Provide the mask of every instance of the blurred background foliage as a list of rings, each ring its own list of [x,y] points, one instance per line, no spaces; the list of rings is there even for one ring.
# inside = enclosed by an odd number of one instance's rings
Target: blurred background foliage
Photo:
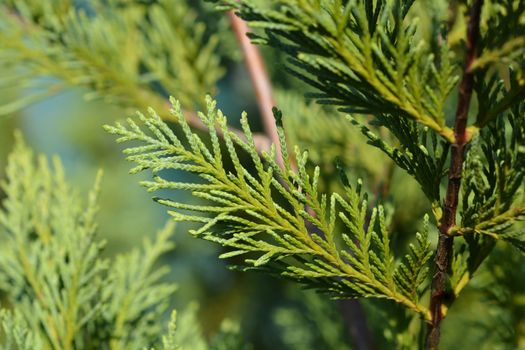
[[[172,94],[187,106],[202,107],[205,93],[211,93],[234,125],[243,110],[248,112],[253,130],[262,132],[255,96],[238,47],[225,15],[213,11],[212,5],[196,0],[51,0],[0,0],[0,179],[13,143],[15,130],[21,130],[30,146],[38,152],[62,158],[69,182],[87,193],[99,168],[104,170],[100,200],[99,235],[108,241],[107,255],[113,255],[139,246],[143,238],[163,226],[167,216],[161,207],[152,203],[150,197],[137,183],[143,175],[127,176],[128,166],[110,137],[102,131],[102,125],[132,115],[133,111],[151,106],[158,111],[167,111],[167,97]],[[228,270],[224,262],[217,259],[217,246],[190,237],[186,224],[178,224],[174,238],[177,248],[163,259],[172,268],[168,279],[178,284],[172,304],[182,311],[195,301],[199,306],[197,315],[205,337],[217,332],[225,318],[238,321],[244,338],[256,349],[349,349],[351,343],[348,322],[342,322],[340,304],[271,277]],[[394,213],[390,212],[394,244],[403,249],[421,223],[413,220],[430,210],[417,184],[394,166],[381,154],[368,146],[358,130],[334,110],[316,105],[302,98],[307,89],[294,78],[283,73],[286,62],[278,52],[262,48],[290,142],[310,151],[312,163],[320,165],[325,175],[323,186],[335,189],[340,185],[333,160],[339,155],[351,176],[363,179],[368,191],[378,195],[388,208],[400,208]],[[523,257],[499,246],[498,253],[488,262],[445,322],[443,349],[525,349],[525,267]],[[398,344],[398,348],[410,348],[421,334],[420,330],[409,328],[411,334],[398,332],[412,320],[394,306],[367,300],[364,304],[377,348],[385,348],[387,342]],[[422,4],[416,8],[427,20],[433,20],[427,7]],[[444,1],[421,1],[435,7],[444,6]]]

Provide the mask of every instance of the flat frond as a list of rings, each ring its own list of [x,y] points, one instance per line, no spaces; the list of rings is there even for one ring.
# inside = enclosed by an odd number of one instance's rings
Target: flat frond
[[[463,288],[481,264],[491,253],[497,241],[504,241],[525,252],[525,233],[522,228],[525,220],[524,180],[525,172],[525,116],[524,103],[514,106],[511,110],[505,113],[501,113],[497,119],[491,121],[474,140],[467,157],[463,173],[464,182],[462,194],[461,225],[456,229],[456,233],[464,237],[468,246],[468,251],[457,258],[459,270],[454,273],[456,295]]]
[[[374,115],[391,114],[398,118],[408,118],[425,125],[452,143],[454,138],[452,131],[445,123],[445,101],[458,82],[457,70],[461,67],[451,61],[451,53],[445,41],[440,44],[440,49],[435,52],[431,44],[418,36],[419,24],[410,11],[413,1],[328,1],[292,1],[274,0],[265,6],[251,0],[239,1],[225,0],[218,2],[236,8],[238,14],[254,28],[263,30],[265,34],[252,34],[254,41],[271,45],[287,53],[290,58],[290,71],[318,91],[310,95],[322,103],[338,105],[343,112]]]
[[[482,22],[482,33],[478,47],[479,55],[473,63],[471,69],[476,75],[477,84],[475,84],[480,106],[476,122],[477,127],[482,128],[500,115],[522,102],[525,98],[525,2],[518,0],[491,0],[486,2],[485,17]]]
[[[390,115],[381,115],[373,122],[374,126],[389,127],[399,142],[400,146],[391,146],[369,126],[362,123],[351,116],[346,116],[354,125],[358,126],[364,136],[368,139],[368,143],[382,151],[395,162],[398,167],[404,170],[418,182],[426,196],[430,200],[439,220],[441,200],[440,195],[440,184],[442,179],[446,173],[445,163],[447,159],[449,147],[448,143],[442,140],[438,140],[435,134],[429,131],[428,128],[422,127],[413,121],[405,119],[400,119]]]
[[[344,195],[336,193],[326,194],[319,191],[320,170],[316,169],[312,175],[307,171],[308,153],[295,148],[298,171],[293,171],[287,156],[282,169],[276,161],[274,151],[261,157],[256,150],[246,116],[241,117],[244,135],[239,135],[228,130],[226,117],[215,106],[215,102],[208,97],[208,112],[198,114],[209,131],[209,145],[188,127],[178,101],[173,100],[173,114],[183,135],[181,139],[150,109],[149,116],[139,115],[141,126],[131,119],[125,124],[105,127],[107,131],[118,136],[118,142],[139,142],[136,146],[124,150],[138,170],[152,169],[155,174],[153,180],[142,183],[148,190],[169,189],[190,191],[194,196],[208,200],[209,204],[197,206],[178,201],[175,196],[169,199],[156,198],[158,202],[170,208],[170,214],[177,220],[194,221],[200,225],[192,234],[230,248],[222,257],[244,256],[245,268],[269,271],[329,293],[338,298],[369,296],[395,300],[427,316],[425,310],[402,292],[394,276],[396,267],[394,256],[390,249],[383,211],[381,207],[369,212],[361,186],[350,187],[347,180]],[[182,183],[164,178],[161,170],[174,168],[197,174],[200,180]],[[239,150],[248,154],[254,171],[248,171],[247,166],[240,162]],[[283,129],[279,128],[282,149],[287,149]],[[231,162],[232,168],[228,167],[226,162]],[[224,141],[220,143],[219,132]],[[414,266],[406,266],[412,271]]]
[[[519,225],[514,224],[525,219],[524,179],[525,172],[525,104],[521,103],[508,112],[502,114],[482,131],[468,157],[465,169],[465,184],[462,195],[463,201],[461,234],[468,234],[474,233],[487,236],[493,239],[508,240],[515,243],[518,238],[522,236]],[[523,249],[519,244],[518,248]]]

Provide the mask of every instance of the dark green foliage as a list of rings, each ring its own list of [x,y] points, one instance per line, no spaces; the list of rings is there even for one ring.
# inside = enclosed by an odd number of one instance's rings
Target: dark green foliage
[[[148,118],[139,115],[149,132],[131,121],[125,126],[108,127],[107,131],[121,136],[119,141],[139,141],[142,145],[127,149],[128,159],[137,164],[133,172],[151,169],[156,175],[153,181],[142,183],[151,191],[162,189],[189,190],[194,196],[209,200],[211,205],[193,205],[170,199],[156,199],[160,203],[172,208],[175,219],[194,221],[201,225],[193,234],[231,248],[222,258],[244,256],[244,266],[284,276],[338,297],[376,297],[392,299],[429,319],[428,311],[418,301],[425,296],[431,251],[428,239],[429,219],[425,219],[425,229],[408,248],[405,259],[396,259],[390,242],[389,231],[382,207],[369,208],[360,183],[354,188],[341,168],[344,195],[320,191],[321,168],[309,165],[308,154],[297,149],[289,155],[283,129],[283,114],[274,108],[285,163],[281,169],[273,153],[258,155],[245,116],[242,121],[244,135],[229,132],[225,117],[208,100],[208,113],[199,115],[209,131],[210,145],[190,130],[177,102],[173,113],[186,140],[179,140],[153,111]],[[412,2],[394,1],[275,1],[262,4],[255,1],[220,1],[225,8],[233,8],[255,28],[263,31],[251,35],[255,42],[272,45],[289,55],[290,71],[319,92],[309,95],[322,104],[335,104],[341,111],[355,113],[347,118],[359,128],[371,145],[377,147],[417,181],[431,204],[437,227],[443,219],[442,183],[449,170],[447,166],[448,155],[458,137],[447,124],[449,95],[456,87],[463,64],[457,57],[457,38],[452,37],[450,45],[444,38],[440,13],[434,16],[436,22],[420,25],[411,10]],[[449,276],[450,302],[459,294],[492,251],[496,240],[505,240],[523,250],[521,225],[515,223],[523,220],[523,109],[516,103],[523,85],[518,65],[509,64],[508,88],[500,79],[500,75],[482,61],[482,54],[472,65],[478,102],[477,122],[466,130],[467,143],[472,140],[463,172],[465,180],[461,195],[461,223],[449,234],[460,237]],[[178,169],[199,175],[200,181],[185,183],[165,179],[161,170]],[[374,119],[367,126],[358,114],[372,114]],[[241,163],[238,150],[249,154],[249,164]],[[430,39],[423,30],[428,30],[439,37]],[[462,15],[461,8],[456,18],[459,24]],[[382,128],[391,132],[385,139]],[[233,163],[233,170],[227,170],[227,163]],[[296,160],[296,170],[290,160]]]
[[[514,107],[507,113],[503,114],[481,132],[473,147],[465,174],[466,181],[463,196],[462,232],[469,233],[487,234],[496,239],[509,239],[516,244],[520,235],[517,231],[509,232],[515,221],[524,220],[525,210],[524,196],[519,196],[525,175],[525,103]]]
[[[486,125],[493,119],[497,118],[499,114],[521,102],[525,97],[525,87],[523,83],[525,64],[525,23],[523,19],[525,8],[523,1],[515,0],[494,0],[489,2],[490,10],[486,12],[486,18],[482,28],[484,31],[479,44],[479,56],[474,63],[472,69],[476,71],[478,100],[480,104],[476,125],[482,127]]]
[[[346,116],[353,124],[359,127],[361,131],[369,140],[369,144],[380,149],[394,161],[396,165],[405,171],[416,179],[427,197],[432,203],[434,210],[438,211],[437,216],[440,216],[440,184],[445,174],[445,162],[448,156],[449,144],[437,138],[436,134],[410,120],[396,118],[390,115],[380,115],[374,123],[376,126],[389,126],[393,133],[400,143],[400,146],[394,147],[390,146],[368,127],[350,116]]]
[[[300,6],[289,2],[271,1],[280,10],[262,9],[248,1],[235,6],[242,17],[252,23],[253,27],[265,29],[265,36],[255,39],[286,51],[289,55],[293,72],[322,93],[309,94],[321,103],[328,103],[340,106],[341,111],[359,114],[373,114],[376,118],[374,124],[389,129],[400,147],[389,146],[369,128],[358,121],[357,117],[349,116],[352,122],[359,126],[372,145],[382,150],[402,168],[414,176],[431,202],[439,218],[440,195],[439,190],[448,151],[448,142],[439,139],[432,129],[449,141],[452,137],[452,130],[446,126],[445,104],[458,79],[457,72],[459,67],[451,62],[452,54],[443,42],[437,52],[416,33],[419,23],[408,14],[413,1],[379,1],[375,2],[348,1],[340,11],[338,1],[319,2],[315,1],[302,2]]]
[[[273,0],[263,7],[251,1],[224,1],[220,2],[237,9],[239,14],[253,26],[264,30],[264,36],[253,35],[254,41],[271,45],[286,52],[290,56],[291,72],[319,91],[310,95],[322,103],[336,104],[345,112],[376,115],[391,114],[398,118],[407,118],[415,120],[431,128],[446,138],[451,139],[452,130],[445,125],[444,105],[447,98],[458,80],[454,67],[450,61],[448,49],[444,43],[441,50],[436,53],[417,35],[418,25],[408,14],[413,1],[345,1],[290,1]],[[388,128],[395,127],[387,123]]]

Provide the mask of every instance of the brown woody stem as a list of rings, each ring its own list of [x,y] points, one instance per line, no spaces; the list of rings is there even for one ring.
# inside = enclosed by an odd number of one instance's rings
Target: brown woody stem
[[[266,135],[276,147],[278,164],[284,168],[281,148],[275,121],[272,110],[275,105],[275,101],[273,97],[271,82],[267,73],[262,56],[256,46],[252,44],[246,34],[249,30],[247,24],[241,19],[235,15],[233,11],[228,12],[229,19],[245,58],[245,63],[249,73],[255,92],[260,113],[264,126]],[[357,349],[362,350],[371,350],[375,349],[372,335],[366,321],[366,317],[363,309],[360,303],[354,300],[342,300],[339,305],[343,317]],[[294,158],[290,156],[290,165],[292,170],[297,171],[297,166]],[[292,154],[288,149],[288,155]]]
[[[450,232],[456,224],[456,217],[464,158],[465,154],[465,148],[469,140],[467,129],[468,114],[473,90],[473,84],[474,76],[470,68],[476,57],[476,50],[480,32],[479,26],[483,0],[474,0],[470,11],[467,32],[467,47],[465,65],[463,77],[459,87],[459,93],[454,130],[455,136],[455,141],[451,149],[451,162],[448,185],[443,210],[443,217],[439,227],[439,238],[435,261],[435,273],[432,280],[430,305],[431,319],[428,325],[428,331],[426,339],[426,348],[433,350],[438,349],[440,338],[441,323],[445,316],[446,308],[445,302],[447,295],[446,287],[447,273],[451,264],[453,249],[453,237]]]
[[[272,85],[269,77],[261,54],[259,50],[250,40],[247,35],[249,29],[245,21],[235,15],[234,11],[229,11],[228,14],[232,28],[236,35],[237,40],[245,58],[245,64],[249,73],[252,84],[254,89],[259,110],[266,134],[275,146],[278,164],[283,166],[282,154],[276,125],[272,110],[275,105],[272,89]]]

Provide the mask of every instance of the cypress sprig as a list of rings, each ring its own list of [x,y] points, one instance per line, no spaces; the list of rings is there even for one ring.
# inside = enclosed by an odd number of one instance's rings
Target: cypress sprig
[[[246,115],[241,116],[244,138],[228,130],[227,119],[215,106],[215,101],[207,97],[207,114],[199,113],[202,122],[208,126],[211,145],[207,146],[200,136],[191,130],[184,118],[178,101],[172,99],[174,119],[178,120],[178,130],[183,133],[184,139],[179,138],[152,109],[147,116],[138,114],[143,128],[129,118],[126,125],[105,126],[107,131],[118,136],[118,142],[138,141],[140,145],[125,149],[126,158],[136,164],[131,173],[149,169],[154,173],[153,181],[141,182],[150,192],[162,189],[191,191],[193,196],[208,200],[210,205],[193,205],[172,199],[156,198],[157,202],[170,208],[169,213],[178,221],[191,221],[199,223],[200,227],[191,233],[231,249],[220,257],[227,258],[242,255],[247,268],[269,271],[329,293],[338,298],[366,296],[391,299],[403,304],[427,317],[426,311],[418,302],[418,291],[425,280],[427,269],[423,268],[430,255],[425,232],[404,262],[397,262],[391,250],[383,210],[380,206],[369,212],[361,186],[347,187],[345,193],[321,193],[318,188],[320,169],[316,168],[313,174],[307,172],[308,153],[295,148],[298,171],[293,171],[287,156],[282,169],[275,160],[275,151],[260,157],[253,142]],[[177,169],[198,175],[200,179],[193,182],[182,182],[166,179],[161,171],[168,169]],[[237,153],[240,148],[249,154],[256,173],[250,173],[241,162]],[[232,169],[226,169],[224,153],[234,165]],[[285,137],[281,137],[281,149],[287,149]],[[310,224],[319,232],[309,232]],[[364,223],[371,214],[368,226]],[[220,132],[224,142],[217,138]]]

